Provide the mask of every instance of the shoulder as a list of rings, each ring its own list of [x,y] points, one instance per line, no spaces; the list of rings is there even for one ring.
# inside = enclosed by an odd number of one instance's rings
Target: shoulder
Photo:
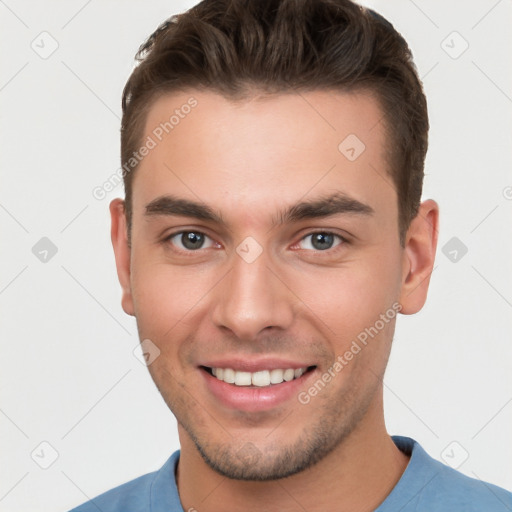
[[[425,511],[435,510],[440,512],[445,510],[453,511],[462,510],[466,512],[503,512],[512,510],[512,493],[504,489],[476,478],[472,478],[434,459],[415,441],[409,438],[393,436],[396,445],[403,451],[412,455],[409,464],[401,479],[388,498],[408,501],[404,510]]]
[[[456,510],[462,506],[465,511],[491,512],[512,511],[512,493],[502,488],[479,479],[467,476],[435,460],[438,470],[433,477],[428,489],[419,497],[419,502],[426,508],[430,507],[434,498],[437,504],[444,506],[448,510]]]
[[[144,512],[152,510],[152,502],[161,500],[166,501],[165,497],[159,495],[164,488],[170,495],[175,487],[175,480],[174,473],[177,462],[179,458],[179,451],[173,453],[160,470],[146,474],[103,493],[73,509],[69,512],[98,512],[99,509],[103,512]],[[161,484],[165,482],[166,486]]]
[[[103,512],[119,512],[123,511],[130,512],[141,512],[149,509],[149,500],[151,484],[157,472],[153,472],[137,478],[124,484],[114,488],[92,499],[75,508],[71,512],[96,512],[100,510]]]

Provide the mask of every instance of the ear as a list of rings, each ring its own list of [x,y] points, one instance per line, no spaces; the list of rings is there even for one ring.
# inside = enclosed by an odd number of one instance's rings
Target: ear
[[[134,316],[134,310],[130,278],[130,261],[131,251],[128,242],[128,238],[127,225],[125,211],[125,203],[122,199],[116,198],[110,203],[111,225],[111,238],[115,255],[118,278],[122,288],[122,306],[124,311],[129,315]]]
[[[426,300],[430,278],[433,268],[438,238],[439,218],[439,208],[436,202],[430,199],[420,204],[418,213],[411,223],[406,235],[405,246],[403,253],[403,269],[400,302],[402,306],[401,314],[414,314],[421,310]]]

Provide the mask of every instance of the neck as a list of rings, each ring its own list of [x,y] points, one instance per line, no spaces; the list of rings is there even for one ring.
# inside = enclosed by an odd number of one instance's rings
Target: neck
[[[180,498],[185,511],[214,512],[225,509],[255,512],[263,509],[269,512],[291,512],[307,510],[311,512],[330,510],[373,511],[381,504],[399,480],[410,459],[398,449],[386,431],[381,406],[376,413],[370,411],[355,429],[329,455],[307,470],[287,478],[265,482],[243,481],[229,479],[212,470],[203,460],[189,436],[180,428],[181,453],[177,474],[177,481]]]

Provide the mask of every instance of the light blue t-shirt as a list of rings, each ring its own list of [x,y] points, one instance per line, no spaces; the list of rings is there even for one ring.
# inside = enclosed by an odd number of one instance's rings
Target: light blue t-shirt
[[[393,435],[392,439],[400,450],[411,457],[405,471],[395,487],[375,512],[455,512],[459,511],[470,512],[512,512],[512,493],[496,486],[464,475],[430,457],[418,443],[411,438]],[[140,477],[113,489],[74,509],[69,512],[148,512],[184,512],[180,502],[176,484],[175,473],[180,453],[176,450],[160,470]]]

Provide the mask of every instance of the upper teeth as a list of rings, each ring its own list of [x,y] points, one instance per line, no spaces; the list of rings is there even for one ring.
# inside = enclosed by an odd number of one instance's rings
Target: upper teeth
[[[290,381],[301,376],[307,369],[307,367],[296,369],[281,369],[265,370],[254,372],[236,371],[230,368],[212,368],[212,373],[216,378],[225,382],[239,386],[249,386],[251,385],[261,387],[268,386],[271,384],[279,384],[285,381]]]

